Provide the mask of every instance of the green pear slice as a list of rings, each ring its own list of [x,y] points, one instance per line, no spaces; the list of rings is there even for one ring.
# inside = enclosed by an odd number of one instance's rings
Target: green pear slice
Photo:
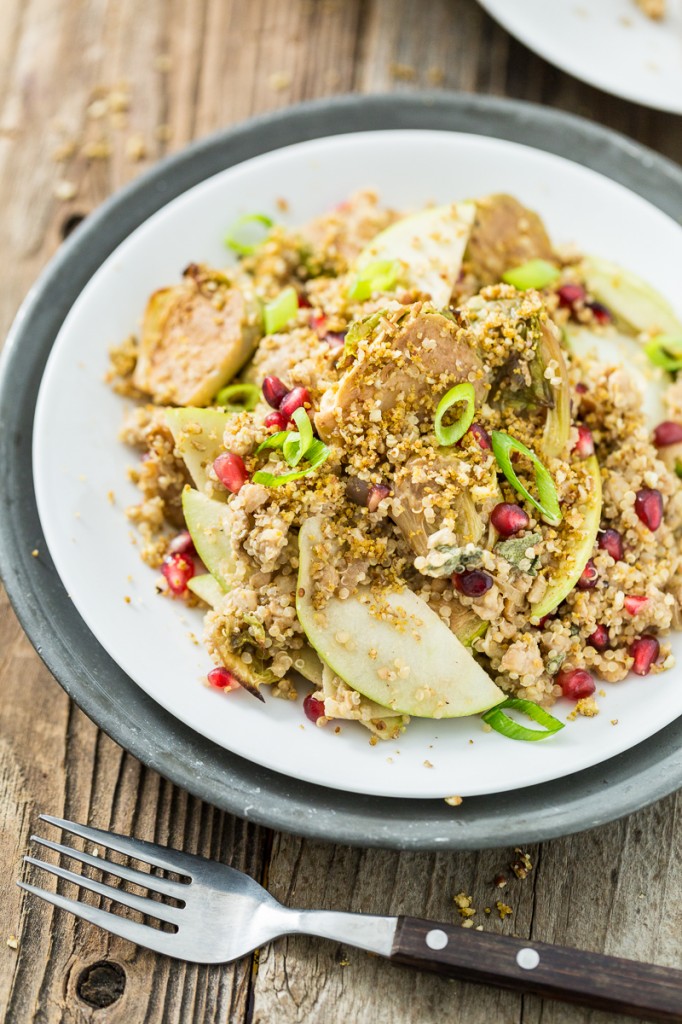
[[[567,343],[571,351],[579,357],[592,357],[602,364],[625,367],[642,396],[642,407],[649,430],[653,430],[663,417],[664,409],[664,396],[672,378],[663,369],[652,364],[638,341],[631,336],[622,333],[615,328],[606,328],[598,333],[589,328],[570,323],[564,329]]]
[[[177,451],[182,458],[192,479],[198,490],[203,491],[211,484],[207,471],[223,448],[223,436],[226,424],[232,414],[213,408],[168,408],[165,413],[167,423],[174,439]]]
[[[231,525],[231,515],[228,505],[210,498],[187,486],[182,493],[182,503],[186,524],[197,552],[208,570],[223,590],[228,590],[232,587],[235,570],[235,563],[230,541]]]
[[[320,611],[314,605],[314,565],[324,554],[321,518],[311,518],[304,523],[299,534],[299,572],[296,603],[299,620],[310,643],[324,662],[347,684],[372,701],[395,712],[426,718],[455,718],[480,713],[500,703],[505,696],[473,658],[471,654],[429,606],[405,586],[378,596],[367,586],[344,601],[333,596]]]
[[[621,324],[634,333],[648,332],[655,333],[682,334],[682,323],[667,300],[649,284],[637,275],[607,260],[591,256],[585,258],[581,266],[588,291],[600,302],[604,304]]]
[[[602,489],[599,463],[594,455],[584,461],[585,486],[590,489],[585,501],[581,504],[575,517],[579,525],[574,525],[565,517],[559,531],[562,550],[556,569],[550,575],[547,589],[542,599],[531,607],[531,620],[538,620],[555,610],[577,583],[592,553],[597,537],[600,524],[602,504]]]
[[[305,643],[304,648],[290,652],[293,659],[293,668],[300,673],[303,677],[317,686],[321,688],[323,680],[323,665],[314,649]]]
[[[225,595],[225,591],[210,573],[206,573],[192,578],[187,584],[190,591],[191,591],[214,610],[219,605],[221,600]]]
[[[377,261],[399,262],[402,269],[400,280],[403,285],[429,294],[434,305],[438,307],[447,305],[458,276],[476,212],[475,203],[461,202],[432,208],[401,219],[377,235],[358,255],[353,270],[358,274]]]

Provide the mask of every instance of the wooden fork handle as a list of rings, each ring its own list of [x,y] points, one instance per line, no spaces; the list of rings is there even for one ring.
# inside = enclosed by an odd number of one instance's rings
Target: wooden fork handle
[[[682,971],[600,954],[466,929],[456,926],[407,917],[399,917],[391,955],[392,961],[470,981],[490,984],[519,991],[657,1021],[682,1022]]]

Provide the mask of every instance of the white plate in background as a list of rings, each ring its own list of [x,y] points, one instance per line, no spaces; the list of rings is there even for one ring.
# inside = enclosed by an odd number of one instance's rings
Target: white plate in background
[[[551,63],[587,83],[619,97],[672,113],[682,114],[682,0],[667,0],[667,16],[661,21],[654,21],[646,16],[633,0],[478,0],[492,17],[523,44]]]

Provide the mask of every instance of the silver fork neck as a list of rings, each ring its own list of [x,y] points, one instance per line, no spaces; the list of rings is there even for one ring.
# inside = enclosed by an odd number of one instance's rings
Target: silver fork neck
[[[334,940],[387,957],[391,955],[398,917],[377,916],[356,913],[316,910],[303,910],[291,909],[287,917],[286,925],[288,934],[305,934]]]

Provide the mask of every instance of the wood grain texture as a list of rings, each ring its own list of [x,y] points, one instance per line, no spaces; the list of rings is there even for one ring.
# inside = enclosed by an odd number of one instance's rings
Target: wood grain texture
[[[462,891],[471,896],[475,927],[676,966],[682,964],[682,833],[677,796],[616,824],[528,850],[535,869],[522,881],[508,869],[514,850],[461,854],[404,854],[337,847],[264,832],[189,798],[120,750],[71,705],[33,653],[3,598],[0,609],[0,904],[4,910],[0,950],[0,1015],[11,1024],[77,1022],[210,1024],[225,1022],[428,1024],[455,1019],[474,1024],[616,1024],[625,1018],[414,973],[365,954],[303,937],[285,939],[262,951],[256,973],[249,963],[208,969],[166,961],[103,934],[21,894],[13,884],[39,811],[46,810],[219,857],[265,880],[276,897],[295,905],[461,920],[453,898]],[[682,161],[680,120],[613,99],[560,73],[510,38],[471,0],[169,0],[4,0],[0,52],[0,238],[5,279],[0,294],[0,328],[6,329],[33,279],[60,243],[65,227],[165,153],[250,115],[331,93],[446,88],[519,97],[592,117]],[[123,967],[126,990],[107,1010],[95,1010],[83,1000],[83,972],[102,960]],[[130,110],[98,117],[97,101],[113,91],[130,99]],[[73,142],[75,151],[61,163],[53,160],[55,149]],[[104,142],[111,152],[105,160],[92,157],[92,146]],[[495,907],[499,899],[514,911],[502,922]],[[502,871],[510,881],[502,890],[492,880]],[[5,943],[11,934],[20,939],[17,951]],[[116,977],[105,972],[104,993]]]

